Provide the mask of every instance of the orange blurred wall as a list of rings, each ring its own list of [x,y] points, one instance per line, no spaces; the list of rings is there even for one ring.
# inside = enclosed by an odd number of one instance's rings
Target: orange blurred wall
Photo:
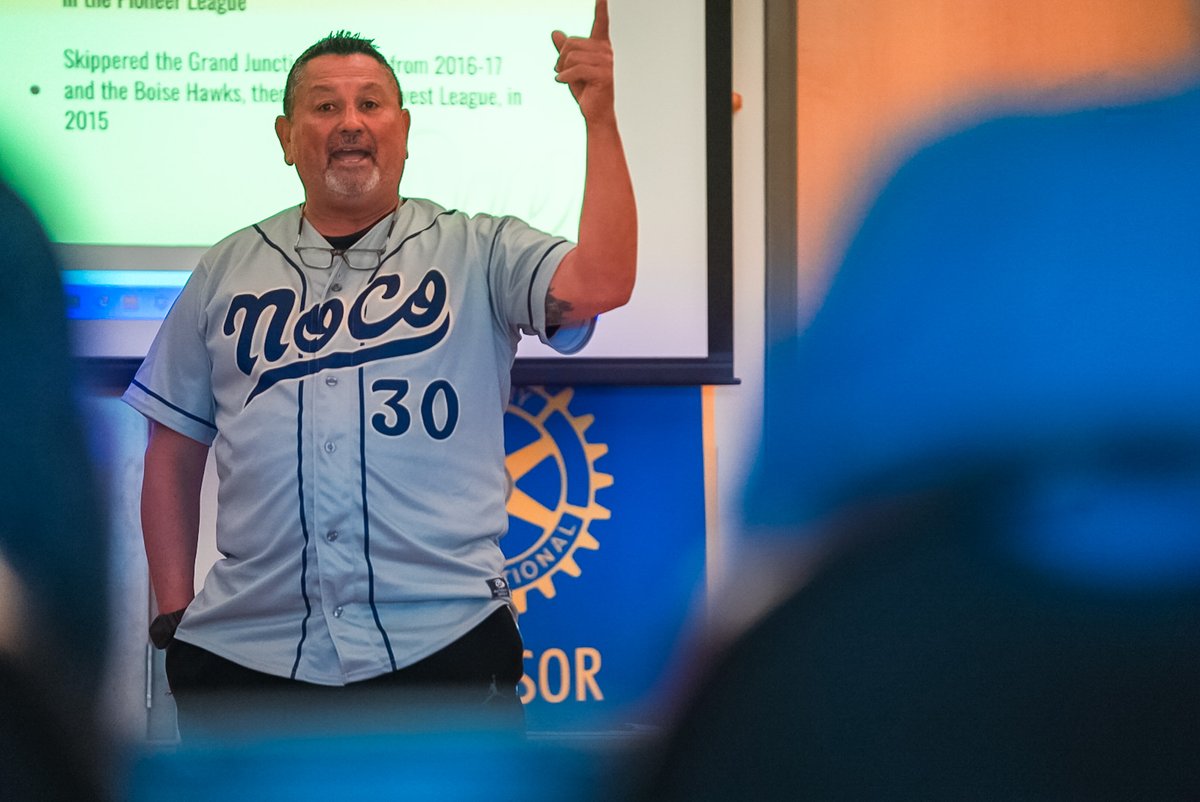
[[[1062,109],[1165,93],[1196,75],[1200,44],[1194,13],[1200,5],[1189,0],[797,0],[798,293],[802,318],[813,311],[854,227],[870,199],[905,154],[938,134],[1007,110]]]

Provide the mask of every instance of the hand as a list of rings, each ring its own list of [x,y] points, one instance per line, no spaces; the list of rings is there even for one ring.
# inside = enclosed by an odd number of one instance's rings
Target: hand
[[[556,80],[568,85],[587,123],[615,121],[613,93],[613,57],[609,34],[609,22],[607,0],[597,0],[593,24],[589,37],[569,37],[559,29],[552,33],[552,40],[559,54],[556,66]]]

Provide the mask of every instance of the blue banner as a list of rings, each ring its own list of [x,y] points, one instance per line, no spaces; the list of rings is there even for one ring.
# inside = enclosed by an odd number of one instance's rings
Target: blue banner
[[[501,541],[507,559],[506,574],[521,616],[526,673],[521,686],[530,731],[610,731],[655,724],[653,703],[657,693],[668,681],[680,636],[698,605],[703,588],[705,551],[705,478],[701,387],[529,387],[514,389],[505,421],[507,464],[513,489],[509,500],[510,533]]]

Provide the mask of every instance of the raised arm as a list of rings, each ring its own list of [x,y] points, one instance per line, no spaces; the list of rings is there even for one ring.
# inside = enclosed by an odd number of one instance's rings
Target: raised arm
[[[182,609],[190,603],[194,595],[194,577],[199,525],[200,492],[208,451],[207,446],[160,424],[152,423],[149,442],[146,452],[141,504],[142,527],[151,580],[160,612],[167,613]]]
[[[553,325],[586,320],[627,303],[632,293],[636,272],[637,246],[637,218],[633,189],[615,115],[613,84],[613,60],[606,0],[597,0],[593,26],[589,38],[569,37],[557,30],[551,36],[560,56],[556,65],[557,80],[568,85],[579,106],[587,127],[586,176],[577,247],[562,260],[551,283],[547,300],[547,323]]]

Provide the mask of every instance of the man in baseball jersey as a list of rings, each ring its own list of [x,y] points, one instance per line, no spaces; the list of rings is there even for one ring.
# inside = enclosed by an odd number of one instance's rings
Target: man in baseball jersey
[[[564,353],[579,349],[590,336],[595,316],[628,301],[636,272],[636,215],[632,187],[616,122],[606,2],[598,0],[591,36],[573,39],[555,31],[557,81],[568,84],[587,125],[587,174],[577,245],[539,232],[513,217],[464,216],[426,200],[399,197],[411,119],[393,71],[368,39],[334,33],[302,53],[287,78],[283,115],[275,122],[285,161],[296,168],[305,190],[305,202],[231,235],[202,257],[123,399],[151,419],[142,498],[142,521],[150,572],[160,614],[150,629],[156,645],[167,648],[167,673],[184,729],[208,691],[331,686],[444,686],[520,716],[521,641],[510,606],[498,541],[507,526],[502,420],[510,388],[509,374],[520,333],[531,333]],[[219,478],[216,545],[222,555],[193,599],[201,479],[210,446],[214,449]]]

